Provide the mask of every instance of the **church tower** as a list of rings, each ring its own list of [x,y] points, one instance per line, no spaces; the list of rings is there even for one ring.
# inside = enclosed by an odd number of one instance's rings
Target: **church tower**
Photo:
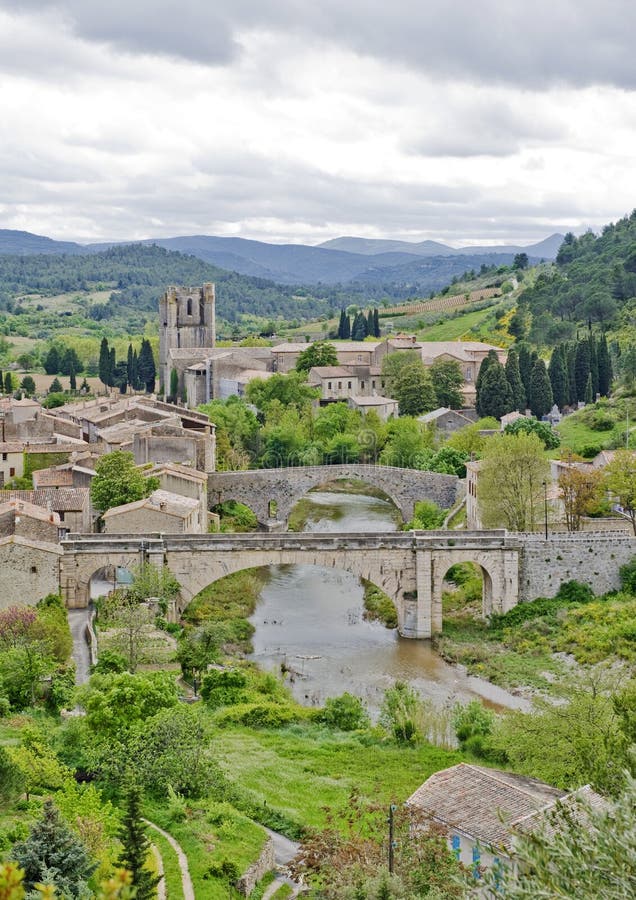
[[[194,348],[213,348],[215,344],[215,286],[211,283],[207,283],[198,288],[169,286],[159,302],[159,325],[160,333],[159,366],[162,381],[167,390],[170,378],[169,363],[170,350]]]

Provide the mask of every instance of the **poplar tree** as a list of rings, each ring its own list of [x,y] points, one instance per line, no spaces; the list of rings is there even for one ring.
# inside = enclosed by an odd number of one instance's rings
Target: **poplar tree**
[[[526,409],[526,398],[525,389],[520,375],[518,355],[515,349],[511,348],[509,351],[505,366],[506,376],[512,393],[515,410],[522,412]]]
[[[539,420],[549,412],[553,405],[553,395],[549,377],[543,360],[537,359],[532,371],[529,401],[532,414]]]

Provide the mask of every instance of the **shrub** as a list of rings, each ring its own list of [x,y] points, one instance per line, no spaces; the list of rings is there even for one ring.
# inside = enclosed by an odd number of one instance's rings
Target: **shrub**
[[[575,603],[579,604],[588,603],[596,598],[590,586],[575,580],[571,580],[561,584],[556,595],[557,599],[570,603]]]
[[[243,702],[246,698],[247,675],[239,669],[230,669],[228,670],[212,670],[204,676],[201,688],[201,696],[211,708],[217,708]]]
[[[361,699],[345,691],[341,696],[327,699],[321,717],[323,722],[329,726],[344,731],[351,731],[366,727],[370,721],[364,705]]]
[[[622,589],[629,594],[636,595],[636,556],[630,562],[620,567],[619,572]]]
[[[487,739],[491,733],[495,722],[495,715],[493,711],[488,709],[478,700],[474,700],[465,705],[457,704],[453,711],[453,726],[461,749],[482,757],[489,757],[489,748]]]
[[[316,711],[306,709],[298,705],[275,703],[268,701],[259,703],[239,703],[224,710],[215,717],[215,721],[220,728],[231,724],[238,724],[256,728],[279,728],[289,724],[316,717]]]

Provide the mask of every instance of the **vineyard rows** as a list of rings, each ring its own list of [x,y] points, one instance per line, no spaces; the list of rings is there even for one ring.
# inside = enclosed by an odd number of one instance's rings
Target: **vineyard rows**
[[[437,299],[410,304],[387,307],[383,309],[381,315],[400,314],[408,315],[448,310],[495,297],[500,296],[501,292],[499,288],[489,288],[471,292],[469,296],[465,294],[442,297]]]

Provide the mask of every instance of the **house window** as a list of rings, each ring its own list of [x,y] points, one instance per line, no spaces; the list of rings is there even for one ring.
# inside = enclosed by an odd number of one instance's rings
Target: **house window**
[[[31,565],[31,573],[33,574],[37,574],[37,567],[33,565],[32,567]]]
[[[363,380],[361,383],[361,390],[364,390],[365,384],[365,383]]]
[[[472,849],[473,875],[474,879],[479,879],[481,876],[479,864],[480,862],[480,849],[478,845],[474,845]]]
[[[340,380],[338,383],[338,389],[341,389],[342,387],[342,383]]]
[[[348,381],[348,389],[351,389],[352,385],[352,382],[350,381]]]
[[[59,511],[59,517],[61,522],[63,522],[65,519],[65,514],[63,511]]]
[[[328,389],[331,390],[332,388],[332,383],[330,380],[328,383]]]
[[[2,460],[5,461],[6,461],[8,457],[7,453],[2,453]]]
[[[376,384],[375,380],[372,380],[372,389],[375,389],[376,385]]]
[[[9,473],[11,478],[15,476],[15,469],[14,467],[10,467]]]
[[[452,835],[451,846],[452,844],[452,851],[456,859],[459,861],[460,857],[460,839],[459,835]]]
[[[192,302],[191,298],[188,298],[187,303],[187,315],[190,316],[192,315]]]
[[[465,380],[469,383],[472,379],[472,370],[469,368],[467,368],[465,374]]]
[[[363,362],[363,355],[361,354],[357,354],[357,361],[359,362]]]

